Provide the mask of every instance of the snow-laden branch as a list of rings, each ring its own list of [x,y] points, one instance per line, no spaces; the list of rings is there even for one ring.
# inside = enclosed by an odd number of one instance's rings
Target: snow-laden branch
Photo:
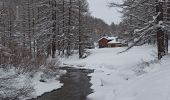
[[[154,7],[155,6],[151,3],[147,2],[149,0],[142,0],[138,1],[136,0],[132,0],[134,1],[130,1],[132,2],[128,4],[119,4],[114,2],[110,2],[108,6],[111,7],[117,7],[125,9],[134,9],[140,6],[144,6],[151,5]]]
[[[140,17],[133,15],[135,14],[129,14],[129,16],[130,16],[137,19],[138,20],[142,22],[147,23],[147,21],[143,20],[145,19],[139,18]]]
[[[149,32],[153,30],[155,30],[159,27],[164,27],[162,26],[164,25],[161,26],[160,23],[160,21],[157,25],[156,23],[157,19],[161,13],[159,11],[158,13],[154,18],[153,16],[153,20],[148,22],[150,23],[149,24],[143,28],[141,29],[137,29],[134,31],[135,32],[133,33],[138,35],[138,37],[135,36],[130,39],[131,40],[125,41],[127,42],[131,41],[135,39],[136,40],[132,42],[135,42],[133,43],[125,50],[119,53],[127,52],[125,51],[127,51],[133,47],[138,43],[144,38],[146,37],[144,36],[151,36],[147,34],[149,33]]]
[[[145,37],[148,33],[150,31],[156,28],[153,26],[151,27],[148,28],[148,29],[141,33],[141,35],[133,42],[135,43],[133,43],[125,50],[119,53],[122,53],[127,51],[133,47],[143,39],[143,37]]]

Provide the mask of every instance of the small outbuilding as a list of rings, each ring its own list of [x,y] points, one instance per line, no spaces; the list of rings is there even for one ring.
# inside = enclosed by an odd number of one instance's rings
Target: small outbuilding
[[[108,43],[109,41],[106,37],[102,37],[104,38],[99,39],[98,44],[99,44],[99,48],[103,48],[108,47]]]
[[[98,44],[99,44],[99,48],[113,47],[120,47],[125,46],[125,45],[121,43],[118,39],[118,37],[101,37],[103,38],[99,39]]]

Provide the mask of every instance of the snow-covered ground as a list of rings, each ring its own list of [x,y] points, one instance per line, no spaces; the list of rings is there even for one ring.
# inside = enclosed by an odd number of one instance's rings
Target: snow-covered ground
[[[87,97],[91,100],[170,100],[170,84],[169,86],[170,78],[170,66],[169,68],[170,63],[170,61],[169,63],[170,57],[168,56],[166,57],[160,62],[156,60],[156,48],[152,46],[146,45],[144,46],[138,47],[134,47],[134,48],[124,53],[120,54],[118,53],[121,51],[125,49],[126,48],[110,48],[98,49],[90,50],[88,51],[92,54],[91,55],[84,59],[78,60],[78,56],[74,55],[68,59],[61,59],[64,65],[65,64],[71,65],[74,67],[79,67],[83,66],[90,69],[95,69],[94,73],[93,73],[89,76],[92,76],[91,83],[93,84],[91,88],[94,89],[94,93],[91,94]]]
[[[47,79],[49,78],[44,78],[44,74],[45,75],[42,71],[37,72],[33,74],[27,73],[20,73],[19,70],[18,70],[14,68],[8,69],[10,70],[5,70],[1,68],[0,71],[0,100],[4,98],[11,99],[9,100],[16,98],[20,98],[20,100],[24,100],[32,98],[37,98],[35,97],[40,96],[45,93],[59,88],[63,85],[59,80],[60,75],[62,75],[67,72],[58,70],[58,76]],[[44,82],[40,80],[42,80],[43,78]],[[32,75],[34,76],[29,76]]]
[[[63,85],[64,84],[60,83],[59,79],[60,75],[67,73],[65,71],[61,71],[58,73],[60,74],[55,77],[51,79],[47,79],[46,82],[42,82],[40,81],[42,78],[43,73],[41,72],[36,73],[35,77],[32,79],[33,84],[34,88],[35,91],[33,97],[34,95],[34,98],[38,96],[40,96],[45,93],[48,92],[50,92],[57,89],[62,87]]]

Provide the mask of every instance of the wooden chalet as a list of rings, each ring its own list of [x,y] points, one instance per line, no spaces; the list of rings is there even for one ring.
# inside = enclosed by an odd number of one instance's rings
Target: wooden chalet
[[[98,44],[99,44],[99,48],[113,47],[122,47],[127,45],[123,44],[119,41],[118,42],[118,37],[101,37],[103,38],[99,39]]]

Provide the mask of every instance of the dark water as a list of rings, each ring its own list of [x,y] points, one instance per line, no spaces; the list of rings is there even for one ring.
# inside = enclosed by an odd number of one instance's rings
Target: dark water
[[[89,83],[91,77],[87,75],[93,72],[93,70],[79,69],[72,68],[66,67],[61,69],[67,70],[67,73],[61,77],[60,81],[65,85],[61,88],[57,90],[53,91],[49,93],[47,93],[35,99],[30,99],[33,100],[86,100],[86,98],[88,94],[92,93],[92,89],[90,89],[91,86],[90,81]]]

